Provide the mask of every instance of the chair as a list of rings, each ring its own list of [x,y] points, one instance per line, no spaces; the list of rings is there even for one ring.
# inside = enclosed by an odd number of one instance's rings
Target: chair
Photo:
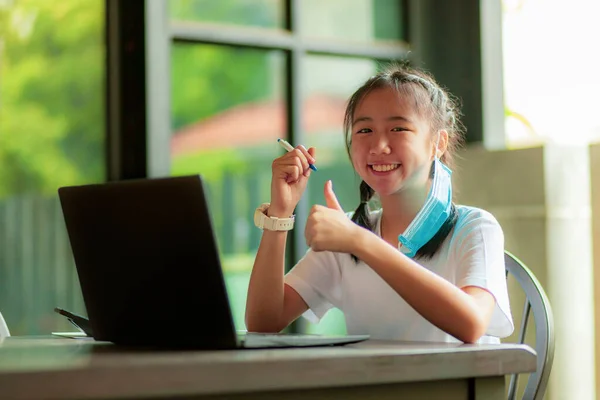
[[[536,333],[535,349],[537,354],[537,367],[535,372],[530,375],[525,388],[523,399],[542,400],[545,393],[554,357],[554,325],[553,316],[549,301],[540,283],[534,275],[518,258],[506,251],[505,256],[505,262],[506,274],[514,277],[524,292],[526,297],[518,339],[520,344],[524,343],[528,319],[531,311],[533,311]],[[511,375],[508,394],[508,400],[515,400],[518,379],[518,375]]]
[[[1,313],[0,314],[0,339],[4,338],[5,337],[9,337],[10,335],[10,331],[9,333],[8,327]]]

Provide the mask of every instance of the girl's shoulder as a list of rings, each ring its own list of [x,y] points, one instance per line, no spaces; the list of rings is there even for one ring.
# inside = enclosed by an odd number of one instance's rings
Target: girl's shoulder
[[[491,234],[497,233],[502,235],[502,230],[499,223],[492,213],[483,209],[475,207],[463,205],[456,205],[457,214],[457,221],[454,228],[454,236],[461,236],[472,232],[475,230],[488,232]]]
[[[458,214],[457,224],[462,223],[466,223],[479,220],[484,221],[488,221],[498,223],[496,219],[493,214],[486,210],[476,207],[464,205],[456,205],[457,214]]]

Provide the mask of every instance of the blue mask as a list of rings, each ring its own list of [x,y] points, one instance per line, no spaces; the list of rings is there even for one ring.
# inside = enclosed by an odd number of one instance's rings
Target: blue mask
[[[451,209],[452,201],[451,170],[436,157],[434,160],[434,175],[430,190],[423,206],[419,212],[407,228],[405,232],[398,237],[399,241],[399,250],[409,257],[414,257],[417,251],[429,241],[439,230],[447,219]]]

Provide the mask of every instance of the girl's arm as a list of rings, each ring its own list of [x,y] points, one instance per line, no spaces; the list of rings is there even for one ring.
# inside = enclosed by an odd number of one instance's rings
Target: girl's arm
[[[287,232],[273,231],[264,231],[259,247],[251,275],[248,292],[246,308],[246,324],[248,331],[259,332],[279,332],[297,318],[309,308],[297,292],[284,283],[285,248]]]
[[[308,308],[306,304],[298,294],[284,283],[284,262],[287,231],[272,231],[264,230],[252,271],[248,291],[246,309],[246,326],[249,331],[262,332],[279,332],[300,315]],[[310,165],[315,163],[314,148],[307,150],[303,146],[298,146],[293,150],[274,160],[272,166],[271,195],[271,204],[266,213],[270,216],[284,218],[290,216],[298,203],[306,187],[311,172]]]
[[[471,286],[461,289],[402,254],[395,248],[373,233],[364,229],[358,229],[354,236],[353,253],[368,265],[379,275],[409,304],[421,315],[436,326],[460,340],[467,343],[475,342],[484,335],[491,318],[495,304],[495,299],[491,294],[482,288]]]

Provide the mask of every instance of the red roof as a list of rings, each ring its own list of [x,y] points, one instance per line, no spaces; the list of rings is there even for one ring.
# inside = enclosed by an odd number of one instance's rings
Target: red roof
[[[275,140],[281,137],[286,137],[286,113],[284,101],[279,100],[250,103],[231,108],[221,113],[182,128],[174,133],[171,140],[171,155],[177,155],[195,153],[203,150],[236,146],[247,147]],[[326,95],[315,95],[308,98],[304,103],[302,118],[302,127],[307,134],[314,134],[320,132],[340,132],[342,126],[346,100]]]

